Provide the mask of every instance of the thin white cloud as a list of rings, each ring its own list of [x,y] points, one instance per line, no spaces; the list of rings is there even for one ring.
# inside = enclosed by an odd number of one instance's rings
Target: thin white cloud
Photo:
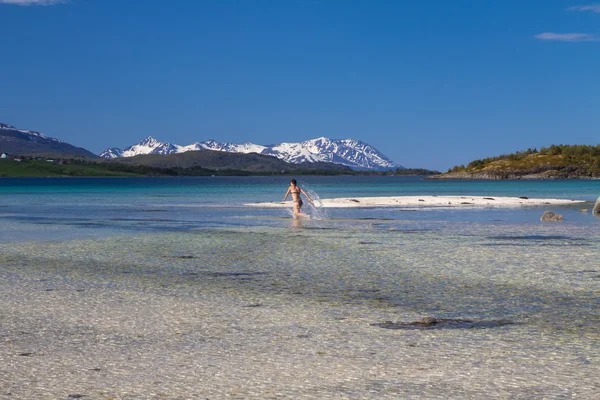
[[[46,6],[47,5],[52,5],[62,3],[64,3],[68,0],[0,0],[0,4],[11,4],[23,6],[40,5]]]
[[[582,12],[587,11],[591,11],[596,13],[600,13],[600,4],[594,4],[590,5],[581,5],[569,7],[567,10],[570,11],[580,11]]]
[[[535,35],[535,38],[542,40],[547,40],[567,42],[579,42],[600,41],[600,38],[591,34],[583,33],[561,33],[546,32]]]

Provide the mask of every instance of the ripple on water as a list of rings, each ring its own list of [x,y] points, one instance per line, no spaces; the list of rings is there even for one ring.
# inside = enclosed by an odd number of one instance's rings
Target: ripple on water
[[[527,227],[463,225],[457,234],[453,225],[422,231],[420,223],[413,226],[416,233],[408,234],[370,228],[363,223],[349,225],[333,223],[329,229],[291,229],[287,227],[227,227],[184,232],[164,231],[100,239],[0,244],[0,264],[7,289],[19,282],[20,296],[35,293],[39,301],[56,299],[47,315],[54,317],[63,307],[86,307],[82,321],[91,316],[106,325],[111,346],[122,352],[128,361],[160,352],[166,342],[163,364],[176,358],[176,373],[168,381],[179,382],[181,371],[196,376],[186,359],[172,356],[182,354],[204,357],[198,365],[217,365],[220,371],[240,373],[251,367],[253,376],[263,372],[272,377],[271,364],[291,373],[318,370],[319,376],[335,371],[323,385],[353,376],[357,383],[344,383],[357,398],[373,396],[366,388],[391,388],[410,397],[425,393],[435,397],[437,389],[446,388],[453,398],[480,398],[486,395],[524,397],[524,387],[540,396],[552,397],[560,386],[589,399],[594,392],[600,364],[599,282],[600,248],[597,238],[585,239],[587,232],[576,227],[563,228],[556,234],[538,226]],[[526,241],[534,243],[568,242],[573,238],[590,246],[535,247],[514,245],[509,251],[481,243]],[[363,375],[367,369],[381,379],[378,385]],[[413,392],[404,383],[410,382],[424,392]],[[131,328],[131,336],[112,333]],[[102,294],[86,303],[81,297]],[[437,316],[433,321],[418,320],[427,315]],[[161,308],[162,302],[173,302],[172,308]],[[315,376],[306,376],[302,382],[315,382]],[[38,353],[38,347],[18,351]],[[402,222],[399,228],[410,229],[410,224]],[[286,385],[302,391],[291,381]],[[472,379],[467,386],[456,383]],[[293,372],[289,364],[301,366]],[[62,342],[54,345],[64,351]],[[439,386],[432,386],[432,375]]]

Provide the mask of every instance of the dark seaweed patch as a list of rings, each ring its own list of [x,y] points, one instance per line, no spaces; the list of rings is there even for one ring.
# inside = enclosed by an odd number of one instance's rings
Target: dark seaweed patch
[[[437,229],[426,228],[420,229],[411,229],[393,228],[389,228],[388,231],[390,232],[394,232],[406,234],[420,234],[428,232],[433,232],[437,230]]]
[[[183,276],[201,276],[215,278],[237,278],[246,279],[267,274],[264,272],[240,271],[234,272],[221,272],[199,271],[187,271],[182,273]]]
[[[584,238],[578,238],[561,235],[525,235],[521,236],[505,235],[500,235],[498,236],[488,236],[488,239],[496,241],[491,243],[482,243],[481,246],[526,246],[530,245],[547,246],[591,246],[588,240]]]
[[[590,244],[584,243],[539,243],[539,246],[543,247],[546,246],[552,246],[559,247],[563,246],[576,247],[583,247],[590,246]],[[484,243],[480,246],[485,246],[492,247],[496,246],[498,247],[503,246],[507,246],[526,247],[531,245],[531,243]]]
[[[255,276],[262,275],[266,274],[263,272],[210,272],[205,274],[212,277],[250,277]]]
[[[489,236],[486,238],[493,240],[504,240],[527,241],[540,241],[557,240],[578,241],[582,241],[586,239],[575,238],[563,235],[525,235],[521,236],[507,235],[498,235],[496,236]]]
[[[398,322],[386,321],[382,323],[374,323],[370,325],[386,329],[420,330],[447,329],[484,329],[500,327],[514,324],[514,322],[503,320],[476,320],[460,319],[434,318],[428,317],[420,320],[409,322]]]

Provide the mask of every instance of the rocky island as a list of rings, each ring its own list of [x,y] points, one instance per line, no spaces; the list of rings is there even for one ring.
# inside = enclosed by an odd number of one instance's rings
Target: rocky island
[[[535,149],[473,161],[466,166],[462,165],[453,167],[446,173],[430,177],[430,179],[466,179],[477,180],[481,179],[490,180],[515,179],[600,179],[600,145],[595,146],[579,145],[553,145],[548,148]]]

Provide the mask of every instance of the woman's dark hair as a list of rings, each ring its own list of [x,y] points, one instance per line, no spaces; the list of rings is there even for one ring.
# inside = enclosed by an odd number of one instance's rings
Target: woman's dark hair
[[[291,179],[291,183],[294,185],[298,184],[296,183],[298,182],[294,179]]]

